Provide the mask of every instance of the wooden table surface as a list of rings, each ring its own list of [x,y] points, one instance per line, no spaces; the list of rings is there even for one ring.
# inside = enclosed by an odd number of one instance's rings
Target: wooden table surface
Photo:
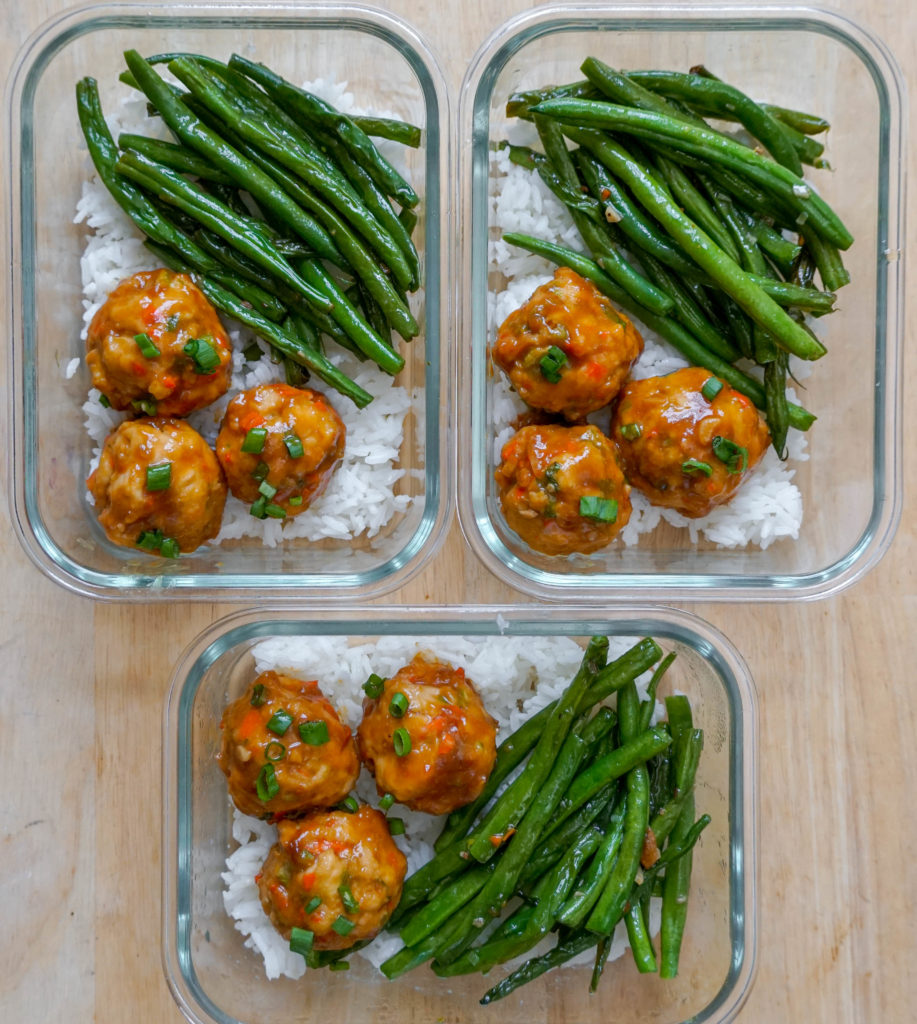
[[[186,643],[230,606],[172,602],[146,606],[90,603],[45,580],[24,556],[5,515],[0,516],[0,557],[7,582],[0,592],[0,634],[5,668],[0,675],[0,922],[0,1021],[172,1022],[182,1019],[167,989],[160,962],[160,721],[173,659]],[[739,1019],[751,1022],[898,1022],[913,1019],[917,1002],[917,973],[912,969],[917,940],[914,794],[917,790],[917,701],[910,692],[917,655],[916,507],[906,492],[902,521],[889,554],[865,579],[837,597],[812,603],[757,605],[697,604],[692,609],[726,632],[744,655],[757,684],[760,706],[761,817],[758,977]],[[434,45],[454,89],[481,39],[503,19],[530,6],[521,0],[392,0],[381,4],[414,21]],[[402,603],[490,598],[508,603],[514,596],[465,556],[455,525],[436,565],[394,597]],[[917,24],[909,0],[843,0],[837,6],[888,41],[917,93]],[[64,8],[65,0],[2,0],[1,67],[8,68],[19,45],[46,18]],[[914,480],[917,424],[917,365],[906,364],[903,459],[906,483]]]

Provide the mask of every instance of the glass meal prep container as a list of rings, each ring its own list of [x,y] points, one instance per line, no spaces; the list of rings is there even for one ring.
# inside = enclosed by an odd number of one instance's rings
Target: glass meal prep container
[[[461,1021],[465,1024],[499,1019],[510,1024],[539,1020],[665,1022],[731,1020],[745,999],[754,975],[756,936],[757,707],[753,682],[739,654],[725,637],[693,614],[668,608],[602,611],[598,613],[519,606],[501,609],[481,607],[334,610],[316,619],[307,612],[237,612],[208,628],[183,652],[175,667],[164,718],[163,961],[170,988],[183,1013],[197,1024],[267,1021],[277,1024],[338,1018],[377,1022]],[[629,954],[608,963],[596,994],[588,994],[591,964],[554,970],[491,1006],[481,1007],[477,1000],[506,970],[497,967],[488,975],[438,979],[425,965],[390,983],[363,958],[353,955],[348,972],[309,971],[300,979],[267,980],[261,957],[247,948],[223,907],[221,874],[226,857],[235,847],[226,781],[214,758],[220,746],[220,718],[224,707],[255,679],[254,649],[260,642],[338,636],[356,645],[419,636],[425,649],[437,654],[437,642],[456,637],[536,640],[571,637],[582,645],[594,633],[623,638],[655,637],[663,649],[678,654],[659,693],[685,692],[691,700],[695,726],[706,731],[696,786],[696,810],[713,818],[694,851],[689,913],[677,979],[639,975]],[[334,704],[335,664],[319,682]]]
[[[464,336],[471,349],[471,367],[460,383],[460,451],[469,453],[458,469],[459,514],[468,542],[490,570],[523,592],[545,598],[670,599],[765,599],[824,596],[851,584],[877,562],[889,545],[900,513],[900,360],[904,318],[904,83],[894,60],[883,43],[840,14],[802,7],[687,6],[547,5],[521,14],[498,29],[482,47],[465,76],[461,105],[462,168],[463,278],[468,287]],[[490,159],[513,121],[505,115],[506,100],[517,91],[582,80],[581,62],[592,55],[617,68],[686,70],[699,63],[758,100],[817,113],[830,121],[825,154],[833,170],[818,170],[808,176],[849,227],[856,241],[844,256],[853,281],[839,291],[836,311],[818,323],[828,351],[797,390],[803,404],[819,417],[808,433],[808,460],[792,462],[805,510],[798,539],[781,539],[767,547],[725,548],[701,539],[691,544],[687,531],[663,524],[628,547],[618,540],[596,554],[553,557],[534,552],[506,524],[493,476],[500,459],[495,437],[500,372],[488,354],[498,325],[493,299],[507,285],[499,267],[489,264],[488,244],[498,236],[496,204],[500,176]]]
[[[438,545],[450,515],[448,422],[449,395],[444,386],[449,241],[448,195],[448,102],[439,64],[419,35],[396,16],[368,7],[335,4],[127,3],[71,9],[42,27],[23,48],[10,78],[7,112],[9,187],[7,198],[11,227],[11,508],[20,539],[31,558],[46,574],[73,591],[98,597],[148,599],[179,593],[184,598],[230,599],[264,591],[293,592],[302,600],[355,595],[370,597],[400,585],[423,565]],[[410,299],[421,334],[402,349],[407,364],[396,380],[411,398],[396,468],[404,471],[394,492],[411,498],[372,538],[360,534],[354,540],[289,540],[270,548],[254,538],[226,541],[171,560],[111,544],[98,524],[85,486],[94,447],[82,424],[91,377],[83,359],[74,371],[71,361],[83,356],[80,257],[89,227],[74,223],[76,204],[91,166],[77,119],[75,85],[88,73],[98,80],[103,109],[109,115],[132,90],[118,81],[127,47],[147,55],[178,50],[227,58],[236,50],[298,83],[320,78],[346,84],[360,108],[403,119],[424,129],[419,148],[401,147],[407,176],[422,199],[414,236],[422,266],[421,288]]]

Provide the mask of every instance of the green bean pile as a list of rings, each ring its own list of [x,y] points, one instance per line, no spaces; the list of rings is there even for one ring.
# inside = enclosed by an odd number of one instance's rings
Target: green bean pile
[[[812,137],[829,128],[826,121],[805,113],[760,104],[699,66],[687,74],[664,71],[618,72],[591,56],[581,66],[585,81],[512,96],[506,113],[534,122],[544,151],[506,144],[512,161],[534,171],[569,209],[590,256],[526,235],[506,233],[505,240],[578,272],[667,341],[692,364],[705,367],[743,393],[764,411],[775,449],[783,458],[788,428],[808,429],[816,416],[787,399],[788,356],[817,360],[826,352],[805,321],[805,314],[820,316],[833,310],[836,291],[850,280],[840,255],[854,240],[835,212],[801,177],[803,163],[821,168],[824,147]],[[735,121],[753,138],[750,146],[709,126],[704,117]],[[743,359],[763,367],[763,380],[741,368]],[[816,270],[823,288],[812,286]],[[758,143],[770,152],[772,159],[760,153]]]
[[[436,844],[435,856],[406,880],[398,909],[388,927],[398,931],[404,947],[381,965],[390,980],[429,960],[440,977],[485,971],[525,953],[553,932],[558,943],[549,953],[528,960],[487,992],[480,1002],[489,1003],[590,947],[596,949],[593,989],[601,975],[616,925],[623,919],[638,969],[675,976],[686,915],[692,849],[710,817],[694,818],[693,784],[704,737],[694,726],[686,697],[667,698],[668,725],[650,726],[657,686],[674,655],[663,658],[657,642],[647,637],[607,665],[608,640],[598,635],[589,642],[578,672],[561,697],[534,716],[500,745],[494,768],[479,799],[451,814]],[[663,896],[659,960],[647,927],[648,900],[655,892]],[[635,679],[658,663],[644,701],[639,700]],[[497,797],[495,792],[521,764],[521,769]],[[616,692],[616,711],[600,703]],[[485,926],[505,914],[496,929],[484,934]],[[660,853],[647,858],[646,846]]]
[[[104,120],[96,80],[86,76],[76,89],[80,122],[96,170],[112,196],[145,235],[148,248],[169,268],[191,274],[212,305],[245,325],[281,353],[289,382],[302,384],[310,372],[363,408],[373,397],[341,372],[324,353],[325,336],[394,376],[405,364],[392,339],[392,331],[407,341],[419,332],[406,295],[420,285],[419,257],[411,238],[419,196],[374,146],[370,134],[415,147],[420,144],[420,129],[396,120],[349,117],[260,64],[235,55],[226,63],[202,55],[168,54],[147,59],[129,49],[122,81],[141,91],[175,137],[175,143],[124,133],[115,143]],[[155,69],[163,63],[186,89],[169,84]]]

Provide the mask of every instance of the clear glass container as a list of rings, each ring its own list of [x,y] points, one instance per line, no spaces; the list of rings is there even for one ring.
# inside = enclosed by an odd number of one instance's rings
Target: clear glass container
[[[438,545],[451,514],[448,389],[444,388],[449,248],[449,102],[439,64],[418,32],[394,15],[357,4],[123,3],[70,9],[43,26],[23,47],[12,70],[7,95],[6,148],[9,183],[6,197],[11,239],[10,373],[11,513],[25,550],[45,573],[71,590],[96,597],[148,599],[178,594],[184,598],[235,599],[270,591],[307,601],[339,596],[371,597],[400,585],[423,565]],[[406,472],[395,487],[413,500],[371,539],[284,542],[272,548],[250,538],[208,546],[174,561],[111,545],[99,527],[84,486],[93,449],[81,413],[91,381],[84,363],[70,380],[65,374],[72,359],[82,355],[80,256],[88,228],[73,223],[77,200],[90,166],[77,118],[74,94],[77,80],[88,73],[98,80],[104,110],[111,111],[128,90],[117,79],[124,66],[122,52],[131,46],[146,54],[175,50],[199,52],[226,59],[236,49],[298,82],[323,78],[347,83],[358,104],[408,120],[424,129],[421,147],[405,151],[408,176],[423,199],[415,237],[423,267],[423,287],[411,300],[422,333],[404,350],[407,365],[397,379],[412,398],[397,466]]]
[[[527,1022],[537,1020],[646,1022],[727,1021],[738,1012],[753,980],[756,950],[757,706],[753,682],[739,654],[726,638],[693,614],[669,608],[590,612],[519,606],[511,607],[424,608],[334,610],[316,619],[305,613],[234,613],[206,630],[179,658],[172,679],[164,723],[163,810],[163,962],[170,987],[184,1014],[197,1024],[270,1021],[274,1024],[338,1019],[407,1024],[439,1020]],[[690,695],[696,725],[706,731],[696,790],[698,812],[710,813],[712,820],[695,851],[688,923],[678,977],[670,981],[638,974],[629,956],[608,964],[597,994],[588,995],[591,966],[562,968],[526,985],[494,1007],[481,1007],[477,1000],[497,976],[437,979],[425,966],[391,983],[358,956],[347,973],[309,972],[300,980],[266,980],[260,957],[246,948],[223,907],[220,872],[232,847],[232,812],[222,772],[216,763],[222,709],[251,683],[254,672],[253,646],[265,639],[342,635],[359,643],[390,636],[422,636],[435,654],[437,637],[575,637],[581,642],[596,633],[617,637],[654,636],[664,649],[678,652],[665,685]]]
[[[883,42],[841,14],[808,8],[668,4],[660,6],[546,5],[524,13],[500,27],[481,48],[465,76],[461,99],[462,260],[461,277],[467,289],[462,337],[470,348],[471,370],[459,380],[459,438],[458,493],[460,521],[470,545],[491,571],[527,594],[553,598],[756,600],[824,596],[851,584],[876,563],[889,546],[901,511],[900,455],[901,353],[904,324],[904,80]],[[488,241],[497,236],[491,151],[507,132],[506,101],[513,91],[582,79],[579,64],[592,54],[621,69],[656,68],[686,71],[699,62],[758,99],[819,113],[831,122],[826,154],[834,170],[817,172],[814,181],[851,229],[856,241],[845,257],[853,282],[840,291],[837,311],[823,321],[828,352],[804,383],[803,401],[819,418],[808,434],[810,460],[793,463],[806,511],[799,536],[759,548],[721,548],[709,542],[691,543],[687,531],[664,525],[627,548],[619,542],[591,556],[550,557],[533,552],[505,523],[495,485],[495,378],[487,351],[495,325],[488,320],[492,297],[505,280],[488,265]]]

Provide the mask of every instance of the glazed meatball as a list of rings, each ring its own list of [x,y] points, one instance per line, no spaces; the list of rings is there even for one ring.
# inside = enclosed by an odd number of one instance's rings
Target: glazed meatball
[[[374,775],[379,794],[390,793],[409,808],[433,814],[445,814],[477,798],[492,770],[496,754],[496,725],[464,671],[421,652],[385,683],[379,697],[364,699],[364,713],[357,734],[360,756]]]
[[[98,465],[87,481],[99,521],[110,540],[119,545],[141,548],[168,556],[177,556],[179,552],[190,552],[219,534],[227,490],[222,471],[212,450],[203,438],[182,419],[152,418],[123,421],[105,440]]]
[[[87,361],[94,385],[117,410],[141,411],[150,415],[183,416],[213,402],[228,390],[231,374],[231,344],[212,306],[188,275],[162,269],[137,273],[119,284],[92,319],[87,335]]]
[[[618,464],[616,452],[610,440],[595,425],[566,426],[549,424],[524,426],[503,446],[501,463],[495,473],[502,508],[509,526],[534,550],[551,555],[593,552],[608,545],[629,520],[631,512],[630,489]]]
[[[305,681],[269,670],[259,675],[245,693],[225,709],[221,722],[222,740],[218,761],[227,779],[231,798],[240,812],[262,818],[277,818],[335,805],[346,797],[356,782],[360,767],[352,734],[314,681]]]
[[[302,819],[282,821],[278,826],[278,842],[272,847],[256,880],[264,910],[282,936],[289,940],[293,927],[313,932],[313,948],[319,950],[345,949],[375,936],[387,922],[400,899],[407,861],[392,839],[384,814],[364,804],[356,812],[336,811],[316,811]]]
[[[538,288],[524,305],[511,314],[499,329],[492,353],[495,363],[507,373],[517,393],[530,406],[563,416],[570,421],[580,421],[590,413],[609,404],[623,386],[631,367],[643,350],[642,336],[592,283],[569,269],[561,267],[556,270],[552,281]]]
[[[343,421],[321,393],[308,389],[297,389],[281,382],[257,386],[234,397],[227,407],[218,437],[216,449],[231,491],[239,499],[260,508],[261,518],[268,514],[281,518],[300,514],[324,491],[343,454],[346,430]]]
[[[702,517],[729,500],[763,455],[769,445],[769,433],[763,417],[748,398],[702,368],[690,367],[662,376],[629,382],[621,394],[612,419],[612,434],[620,453],[624,472],[631,485],[641,491],[652,504],[672,508],[690,518]]]

